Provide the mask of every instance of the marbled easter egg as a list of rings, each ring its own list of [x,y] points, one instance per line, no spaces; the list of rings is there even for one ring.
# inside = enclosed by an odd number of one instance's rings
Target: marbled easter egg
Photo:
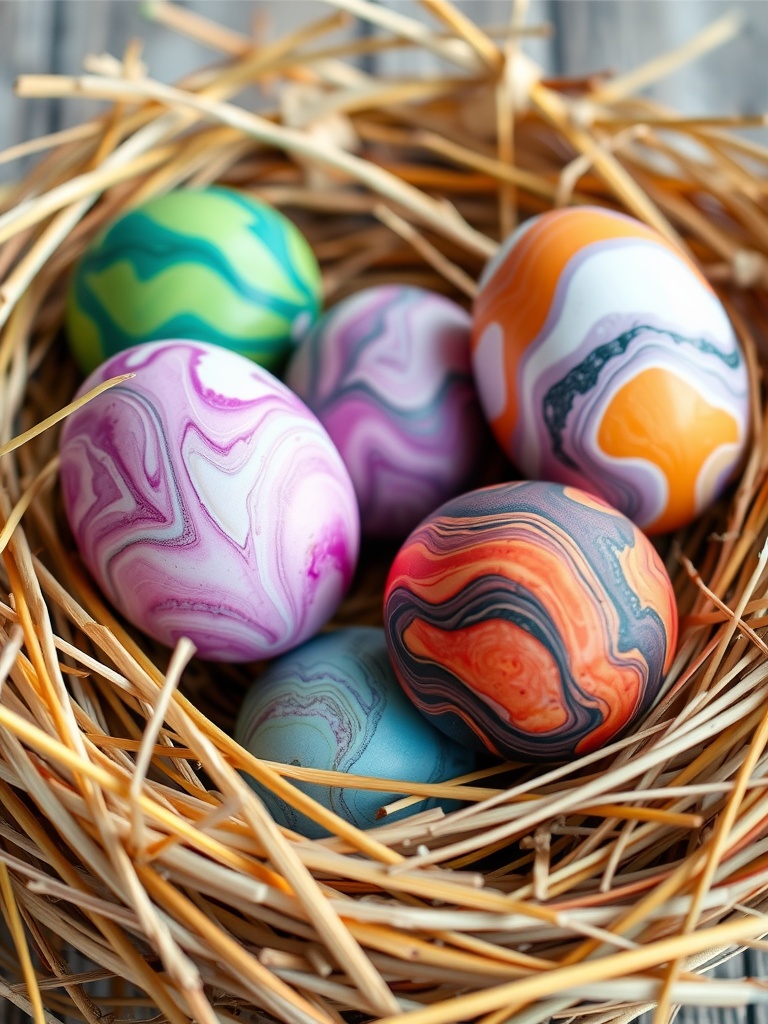
[[[746,362],[722,304],[696,266],[655,231],[635,219],[603,209],[586,207],[551,211],[525,222],[507,241],[483,273],[474,310],[473,367],[485,414],[506,453],[527,477],[569,483],[598,493],[648,532],[664,532],[688,523],[721,494],[742,456],[749,428],[749,391]]]
[[[422,717],[403,693],[389,661],[384,630],[372,627],[349,627],[317,637],[271,663],[249,689],[234,728],[237,741],[258,758],[298,766],[408,782],[435,783],[457,777],[474,769],[475,757],[472,752],[449,739]],[[363,830],[380,823],[375,816],[380,808],[399,797],[393,793],[296,781],[297,786],[327,808]],[[279,823],[312,838],[327,835],[324,829],[250,778],[252,784]],[[436,805],[434,797],[386,817],[391,822]],[[442,803],[447,810],[454,804]]]
[[[316,319],[321,305],[320,269],[308,242],[294,224],[274,208],[236,189],[213,186],[199,189],[180,189],[150,200],[124,214],[95,239],[76,265],[68,294],[66,324],[71,350],[85,374],[112,355],[141,342],[179,337],[219,344],[273,370],[282,366],[297,337]]]
[[[202,658],[243,661],[277,655],[311,637],[336,610],[355,568],[359,541],[359,516],[349,475],[322,425],[295,395],[267,371],[239,355],[198,341],[169,340],[133,347],[103,363],[82,385],[80,394],[113,377],[132,372],[136,375],[93,399],[65,420],[60,445],[62,493],[67,516],[82,559],[113,604],[137,627],[169,646],[185,635],[195,643]]]
[[[556,762],[596,750],[610,742],[651,706],[674,656],[678,617],[670,579],[651,542],[628,518],[598,498],[571,486],[542,482],[518,482],[479,489],[445,503],[411,533],[392,564],[385,590],[385,622],[391,658],[401,683],[418,708],[451,737],[512,759]]]
[[[441,502],[465,489],[488,439],[472,376],[469,351],[471,318],[460,306],[439,294],[417,287],[390,285],[367,288],[347,298],[325,313],[295,350],[284,379],[303,398],[325,426],[347,465],[360,505],[362,531],[370,536],[403,538],[416,523]]]

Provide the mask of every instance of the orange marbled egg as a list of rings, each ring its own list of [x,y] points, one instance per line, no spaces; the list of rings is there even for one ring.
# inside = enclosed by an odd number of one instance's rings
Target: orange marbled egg
[[[650,708],[672,663],[677,639],[677,611],[670,579],[651,542],[628,518],[599,499],[573,487],[535,481],[484,487],[446,502],[412,532],[393,561],[385,589],[384,617],[390,656],[401,684],[418,708],[451,738],[507,758],[557,762],[604,747]]]
[[[484,411],[502,447],[527,478],[559,481],[597,492],[648,532],[666,532],[689,522],[718,497],[732,476],[745,447],[749,420],[749,389],[746,362],[723,306],[697,267],[655,231],[633,218],[597,207],[580,207],[551,211],[525,222],[505,243],[482,276],[473,315],[473,368]]]

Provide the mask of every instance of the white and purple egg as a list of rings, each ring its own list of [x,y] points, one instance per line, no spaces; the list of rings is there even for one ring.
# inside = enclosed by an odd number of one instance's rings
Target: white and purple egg
[[[368,536],[403,538],[422,518],[447,499],[463,491],[477,469],[488,437],[474,384],[470,358],[471,317],[459,305],[437,293],[410,286],[390,285],[367,288],[345,299],[325,313],[299,344],[286,370],[285,382],[305,401],[322,422],[345,462],[359,501],[362,532]]]
[[[353,488],[344,464],[323,427],[295,394],[266,370],[240,355],[200,341],[167,340],[134,346],[108,359],[87,378],[79,394],[123,373],[136,374],[89,401],[66,420],[61,437],[61,483],[66,513],[83,561],[117,609],[142,631],[172,647],[182,635],[192,639],[201,657],[214,660],[245,661],[275,656],[313,636],[336,611],[355,570],[359,541],[359,516]]]

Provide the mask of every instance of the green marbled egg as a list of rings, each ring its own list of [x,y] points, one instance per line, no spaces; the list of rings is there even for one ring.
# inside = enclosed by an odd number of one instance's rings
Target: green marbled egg
[[[276,209],[237,190],[217,186],[199,189],[180,189],[151,200],[125,214],[92,243],[75,268],[68,298],[66,325],[72,352],[85,374],[116,353],[138,343],[171,337],[215,343],[247,356],[273,372],[280,369],[298,336],[318,317],[321,305],[321,275],[315,256],[300,230]]]

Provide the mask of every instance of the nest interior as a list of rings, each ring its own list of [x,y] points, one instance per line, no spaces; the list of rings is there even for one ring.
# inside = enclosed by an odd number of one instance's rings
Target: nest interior
[[[132,45],[121,60],[91,57],[81,77],[25,76],[17,86],[23,96],[88,96],[110,105],[90,122],[16,149],[3,159],[41,153],[33,169],[3,196],[0,216],[0,885],[8,946],[1,951],[0,995],[39,1021],[69,1015],[89,1023],[145,1012],[148,1018],[180,1024],[271,1017],[291,1024],[393,1019],[403,1024],[529,1023],[556,1017],[627,1022],[653,1007],[659,1022],[678,1005],[742,1005],[767,999],[759,983],[707,979],[698,973],[720,954],[761,943],[768,883],[768,501],[760,377],[766,353],[768,214],[765,205],[767,150],[737,131],[740,118],[685,118],[636,96],[636,89],[702,49],[701,41],[626,78],[546,81],[521,51],[515,21],[501,34],[486,34],[443,0],[429,0],[429,28],[364,0],[336,0],[324,19],[262,46],[166,4],[154,15],[222,50],[222,60],[171,88],[151,79]],[[343,776],[257,761],[230,737],[234,711],[255,667],[217,667],[214,674],[183,643],[173,653],[142,638],[107,608],[79,563],[63,522],[57,485],[57,431],[80,380],[62,338],[63,303],[70,268],[93,236],[120,211],[179,185],[221,182],[250,191],[287,212],[308,236],[323,269],[326,304],[376,282],[420,283],[470,305],[480,272],[517,221],[557,205],[591,203],[624,210],[658,229],[689,254],[720,293],[748,356],[753,390],[752,442],[739,479],[721,503],[688,529],[663,542],[666,564],[674,581],[682,625],[678,651],[665,693],[635,733],[590,756],[544,771],[503,763],[433,786]],[[290,785],[293,778],[400,793],[373,832],[359,832]],[[388,46],[420,46],[443,58],[442,76],[395,83],[363,73],[359,54]],[[370,549],[335,623],[378,622],[388,551]],[[311,842],[276,826],[240,773],[246,772],[329,829],[331,838]],[[386,823],[387,812],[429,796],[460,797],[464,809]],[[335,46],[326,39],[353,12],[382,31]],[[237,101],[245,85],[268,89],[274,109],[259,116]]]

